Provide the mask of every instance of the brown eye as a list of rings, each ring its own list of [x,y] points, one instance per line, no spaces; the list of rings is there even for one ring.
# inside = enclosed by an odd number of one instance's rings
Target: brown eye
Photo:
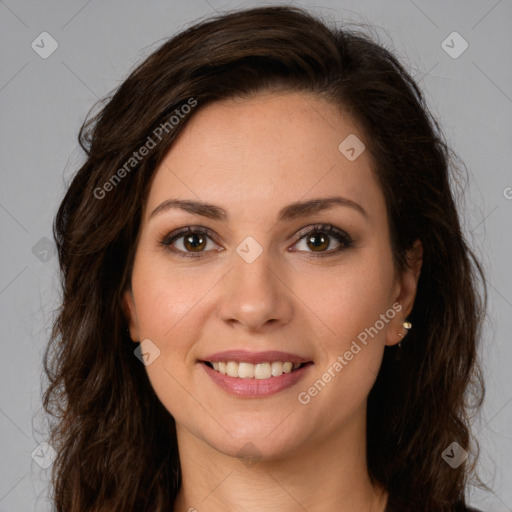
[[[183,244],[186,250],[189,250],[193,252],[200,252],[206,245],[206,238],[204,234],[198,233],[192,233],[183,237]]]
[[[309,247],[315,250],[324,250],[328,248],[330,240],[329,236],[325,236],[324,234],[318,232],[307,236],[307,242]]]
[[[190,258],[206,256],[208,252],[223,250],[213,240],[215,235],[208,228],[189,226],[167,234],[160,243],[179,257]],[[298,252],[303,252],[313,257],[320,257],[334,255],[350,247],[353,243],[351,237],[343,231],[331,225],[321,224],[301,230],[299,234],[299,240],[295,245],[301,242],[305,243],[305,249],[298,249]]]
[[[207,252],[218,249],[218,246],[212,241],[213,233],[206,228],[200,227],[188,227],[175,231],[164,237],[161,244],[174,253],[181,257],[198,257]],[[211,246],[208,250],[208,244],[211,240]]]
[[[329,256],[340,252],[350,247],[353,243],[351,237],[343,231],[331,225],[320,224],[306,230],[302,230],[299,234],[299,242],[305,242],[305,250],[297,249],[301,252],[305,252],[314,257]],[[336,246],[333,249],[332,245]]]

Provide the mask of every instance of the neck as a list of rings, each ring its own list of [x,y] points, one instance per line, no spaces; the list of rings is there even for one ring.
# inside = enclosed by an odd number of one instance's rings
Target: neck
[[[360,420],[351,426],[345,426],[343,432],[333,432],[331,436],[299,448],[283,456],[250,460],[245,460],[227,455],[215,449],[186,430],[178,427],[178,442],[181,458],[182,486],[175,503],[174,512],[222,512],[242,509],[246,512],[266,511],[271,512],[322,511],[351,512],[355,510],[367,512],[383,512],[386,506],[387,494],[383,488],[373,486],[368,475],[366,460],[366,442],[365,423]]]

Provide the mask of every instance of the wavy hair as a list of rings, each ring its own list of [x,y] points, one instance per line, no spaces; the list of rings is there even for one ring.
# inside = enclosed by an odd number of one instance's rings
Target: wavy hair
[[[478,353],[486,295],[482,269],[464,237],[457,212],[454,189],[460,170],[454,164],[455,158],[415,81],[392,53],[361,30],[333,27],[306,11],[297,7],[277,6],[235,11],[201,21],[167,40],[132,71],[124,82],[102,102],[99,113],[89,112],[78,137],[87,159],[73,177],[56,215],[53,230],[58,250],[63,302],[56,313],[51,336],[44,355],[44,368],[48,381],[42,404],[53,419],[49,441],[58,453],[52,468],[53,497],[57,512],[142,512],[171,510],[181,483],[181,477],[174,419],[158,400],[143,366],[134,355],[121,297],[128,288],[142,213],[154,173],[181,130],[200,108],[218,100],[271,91],[299,91],[312,93],[351,114],[360,127],[387,205],[393,253],[397,268],[405,269],[407,252],[417,238],[423,243],[423,263],[414,307],[409,318],[414,326],[401,349],[387,346],[380,372],[368,398],[367,461],[370,478],[389,491],[388,511],[445,512],[463,510],[469,478],[476,475],[477,445],[470,431],[471,412],[480,408],[485,393]],[[131,161],[136,150],[174,115],[178,120],[143,158]],[[440,456],[454,440],[472,455],[454,470]],[[178,115],[191,100],[198,101],[190,115]]]

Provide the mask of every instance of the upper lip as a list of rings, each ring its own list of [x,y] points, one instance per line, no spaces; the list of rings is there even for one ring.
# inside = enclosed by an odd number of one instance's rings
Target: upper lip
[[[265,362],[269,362],[278,361],[282,362],[303,363],[310,362],[311,360],[298,355],[280,351],[274,351],[252,352],[241,349],[236,350],[231,350],[214,353],[204,358],[203,361],[212,362],[225,362],[229,361],[242,362],[246,362],[254,364]]]

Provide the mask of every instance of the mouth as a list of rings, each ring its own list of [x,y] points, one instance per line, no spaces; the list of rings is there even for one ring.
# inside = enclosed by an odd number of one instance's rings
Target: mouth
[[[251,352],[244,350],[231,350],[208,355],[203,359],[197,361],[211,381],[227,394],[240,398],[261,398],[275,394],[295,385],[310,372],[309,368],[313,366],[314,362],[305,357],[285,352],[277,351]]]
[[[197,361],[209,378],[221,389],[231,395],[241,398],[262,398],[282,391],[296,384],[310,372],[309,368],[315,363],[307,357],[292,353],[273,350],[256,352],[248,351],[244,349],[234,349],[211,354]]]
[[[306,362],[278,361],[266,361],[254,364],[254,363],[243,361],[235,361],[230,360],[226,361],[200,361],[205,365],[217,373],[233,378],[259,380],[278,378],[285,374],[290,374],[296,372],[307,365],[314,364],[310,361]]]

